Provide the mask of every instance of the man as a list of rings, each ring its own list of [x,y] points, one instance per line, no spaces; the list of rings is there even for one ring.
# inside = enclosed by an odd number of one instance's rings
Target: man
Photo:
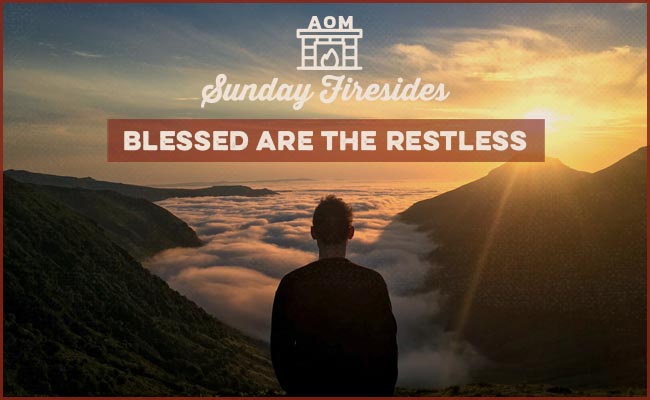
[[[397,359],[396,326],[386,285],[380,274],[370,269],[354,264],[345,258],[347,241],[353,238],[352,211],[348,205],[333,194],[320,201],[314,212],[311,233],[319,248],[319,260],[291,272],[282,279],[276,293],[273,308],[271,342],[272,361],[280,385],[290,396],[392,396],[397,377]]]

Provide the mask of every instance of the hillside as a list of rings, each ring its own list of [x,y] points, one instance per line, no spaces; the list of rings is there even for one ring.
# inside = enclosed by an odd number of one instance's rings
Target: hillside
[[[605,170],[592,174],[576,171],[555,160],[534,164],[505,164],[481,179],[431,199],[417,203],[401,214],[404,221],[416,224],[429,233],[436,249],[429,255],[434,268],[421,290],[440,289],[445,299],[440,319],[447,328],[456,332],[493,362],[475,377],[484,381],[505,383],[528,382],[553,383],[575,387],[645,386],[646,264],[646,148],[642,148]]]
[[[247,186],[236,185],[214,186],[206,188],[189,189],[169,188],[158,188],[103,181],[96,180],[90,177],[80,178],[37,173],[21,170],[6,170],[4,175],[10,177],[17,181],[26,183],[71,188],[79,188],[93,190],[109,190],[126,196],[145,199],[153,202],[175,197],[227,196],[235,196],[258,197],[277,194],[276,192],[266,189],[253,189]]]
[[[109,239],[103,230],[93,222],[28,186],[5,178],[4,189],[4,395],[122,396],[235,395],[243,393],[252,394],[277,386],[266,350],[262,344],[225,325],[173,290],[162,280],[146,270],[125,251]]]
[[[195,247],[203,244],[194,231],[184,222],[163,208],[144,199],[128,197],[115,192],[103,190],[88,190],[84,189],[34,185],[34,189],[47,194],[52,198],[94,221],[106,232],[110,239],[126,250],[137,260],[143,260],[165,249],[176,247]]]
[[[572,389],[567,387],[547,384],[529,384],[525,383],[511,384],[492,384],[483,382],[458,386],[456,385],[439,389],[409,389],[397,388],[394,396],[403,397],[620,397],[631,397],[644,396],[645,392],[645,388],[636,388],[586,389]]]

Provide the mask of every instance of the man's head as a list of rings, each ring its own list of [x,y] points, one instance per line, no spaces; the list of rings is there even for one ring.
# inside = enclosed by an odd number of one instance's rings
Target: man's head
[[[313,239],[317,240],[319,247],[324,246],[330,246],[345,245],[347,241],[353,237],[354,233],[354,228],[352,225],[353,218],[352,209],[341,199],[333,195],[329,195],[320,201],[314,212],[311,233]]]

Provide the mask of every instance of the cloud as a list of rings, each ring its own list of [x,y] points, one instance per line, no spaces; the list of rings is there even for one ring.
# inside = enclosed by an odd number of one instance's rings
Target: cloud
[[[52,50],[56,49],[56,46],[54,44],[46,42],[38,42],[37,44],[40,46],[42,46]]]
[[[104,58],[105,56],[101,54],[97,54],[80,51],[74,50],[73,49],[72,54],[73,54],[80,57],[87,58]]]
[[[310,237],[311,214],[319,198],[329,192],[323,188],[315,190],[306,186],[318,184],[291,184],[291,190],[269,198],[250,198],[236,197],[169,199],[158,203],[191,225],[206,244],[199,248],[181,248],[164,251],[146,263],[146,267],[163,278],[174,288],[226,323],[256,338],[268,341],[273,297],[280,279],[287,273],[317,258],[317,249]],[[432,248],[430,240],[412,226],[394,220],[394,215],[414,202],[433,195],[431,190],[407,186],[403,188],[355,185],[357,187],[339,188],[336,193],[350,203],[355,213],[356,234],[349,247],[348,259],[379,271],[387,282],[398,326],[400,385],[419,388],[444,386],[469,381],[473,368],[482,363],[482,359],[468,344],[460,342],[436,322],[440,299],[439,293],[426,290],[423,286],[426,276],[436,270],[425,258]]]
[[[565,30],[570,29],[576,32],[587,32],[592,34],[598,31],[605,31],[615,29],[611,22],[603,18],[598,17],[588,12],[583,12],[579,13],[560,13],[549,15],[544,21],[544,26],[553,30]]]
[[[473,366],[476,367],[485,363],[481,356],[477,354],[473,348],[453,340],[450,335],[441,334],[449,342],[430,347],[423,347],[415,351],[411,351],[401,356],[399,365],[401,377],[400,383],[405,387],[419,388],[423,382],[427,382],[433,387],[442,387],[447,386],[452,382],[467,382],[470,378],[470,371],[467,360],[471,360]]]
[[[422,30],[409,38],[403,38],[373,59],[388,76],[416,69],[423,80],[445,83],[451,92],[450,100],[439,105],[434,110],[430,107],[416,107],[411,111],[450,118],[522,118],[534,110],[543,110],[548,114],[569,116],[555,121],[553,134],[547,136],[547,153],[569,162],[574,168],[595,171],[620,155],[611,151],[613,143],[627,149],[646,145],[647,81],[647,50],[645,46],[628,44],[626,39],[616,41],[606,40],[613,30],[612,21],[586,13],[573,15],[568,21],[565,16],[544,15],[537,29],[518,25],[504,25],[482,28],[434,28]],[[595,126],[604,128],[595,141],[593,133]],[[634,37],[629,37],[630,43],[636,43]],[[601,154],[612,154],[602,159]],[[580,153],[574,150],[580,145]]]
[[[392,46],[391,51],[399,57],[403,57],[407,63],[411,64],[420,68],[430,68],[439,70],[442,69],[442,57],[436,54],[424,46],[423,45],[415,44],[410,45],[408,44],[399,43]]]
[[[259,332],[267,330],[268,318],[271,312],[273,296],[277,287],[277,280],[266,275],[248,268],[219,266],[203,268],[190,267],[183,269],[169,280],[169,284],[180,292],[189,296],[194,301],[202,305],[208,312],[218,316],[222,320],[227,321],[233,326],[245,332]],[[220,293],[216,297],[215,293]]]
[[[552,33],[554,29],[546,31],[517,26],[504,25],[496,28],[450,28],[429,30],[416,39],[417,44],[400,43],[392,47],[391,51],[403,56],[398,61],[418,67],[429,64],[428,72],[437,76],[449,76],[448,81],[455,82],[476,78],[487,82],[508,82],[553,79],[540,84],[556,87],[559,80],[564,84],[586,84],[597,85],[600,89],[604,85],[616,85],[626,81],[634,81],[641,72],[639,67],[644,65],[647,53],[645,49],[625,45],[595,50],[580,49]],[[580,29],[608,30],[608,22],[594,17],[585,17],[580,20]],[[547,26],[561,26],[567,29],[567,22],[560,16],[551,16],[546,21]]]
[[[643,9],[645,5],[644,3],[625,3],[627,4],[623,4],[622,6],[625,10],[632,11],[637,11]]]
[[[506,83],[519,82],[526,85],[535,82],[538,86],[557,92],[558,85],[562,86],[566,93],[575,93],[578,88],[602,90],[629,89],[630,86],[641,87],[645,81],[647,52],[645,48],[623,45],[590,50],[576,47],[570,42],[553,34],[555,27],[581,32],[586,29],[603,31],[610,29],[608,21],[587,14],[579,19],[579,27],[574,19],[570,28],[565,16],[548,16],[545,23],[549,27],[548,31],[510,25],[505,25],[493,28],[457,28],[429,29],[413,39],[415,43],[399,43],[391,47],[390,52],[402,56],[392,60],[404,65],[411,65],[418,68],[425,66],[429,76],[436,76],[444,81],[458,83],[463,81],[473,84],[476,90],[476,80],[490,83],[502,83],[498,87],[501,95],[521,88]],[[489,93],[492,97],[498,93]]]

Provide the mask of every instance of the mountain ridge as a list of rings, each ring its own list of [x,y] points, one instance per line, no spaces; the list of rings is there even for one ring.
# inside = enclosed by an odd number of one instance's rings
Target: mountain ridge
[[[96,180],[90,177],[81,178],[30,172],[31,171],[10,169],[3,171],[5,175],[21,182],[42,185],[93,190],[110,190],[130,197],[141,198],[154,202],[174,197],[228,196],[237,196],[258,197],[278,194],[270,189],[253,189],[247,186],[239,185],[212,186],[207,188],[191,189],[169,188],[159,188]]]
[[[609,167],[594,173],[576,171],[555,160],[548,165],[518,164],[503,165],[484,177],[436,197],[416,203],[400,214],[402,220],[416,225],[429,235],[435,248],[429,255],[429,260],[436,265],[423,284],[423,290],[440,290],[445,299],[439,319],[443,325],[474,345],[494,363],[476,375],[485,381],[506,383],[537,382],[579,385],[645,385],[645,294],[646,148],[641,148]]]
[[[197,247],[202,245],[202,241],[198,237],[195,231],[184,222],[165,209],[145,199],[126,196],[110,190],[94,190],[30,184],[33,189],[51,197],[69,207],[74,211],[92,220],[105,230],[111,239],[126,250],[135,258],[140,261],[144,260],[166,249],[177,247]]]

